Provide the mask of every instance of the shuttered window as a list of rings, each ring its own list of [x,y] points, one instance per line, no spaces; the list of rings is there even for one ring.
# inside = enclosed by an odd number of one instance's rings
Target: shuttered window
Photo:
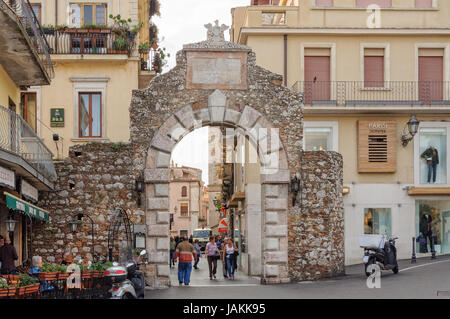
[[[433,0],[415,0],[415,7],[418,8],[432,8],[433,4]]]
[[[185,186],[182,187],[181,196],[183,197],[187,197],[187,187]]]
[[[180,215],[183,216],[188,216],[188,204],[180,204]]]
[[[358,121],[358,169],[359,173],[392,173],[396,172],[397,166],[397,121],[379,120],[374,120],[372,121]]]
[[[368,88],[373,87],[385,87],[385,82],[384,84],[385,76],[385,49],[369,48],[364,48],[364,87]]]

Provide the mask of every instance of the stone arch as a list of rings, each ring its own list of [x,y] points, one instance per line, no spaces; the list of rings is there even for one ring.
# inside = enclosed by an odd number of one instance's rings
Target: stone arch
[[[169,228],[169,202],[170,160],[173,149],[182,138],[197,128],[205,126],[225,126],[242,130],[257,150],[261,165],[261,203],[259,207],[262,225],[261,238],[261,275],[263,282],[288,282],[288,260],[287,256],[288,248],[288,186],[290,179],[286,152],[278,132],[262,114],[251,106],[246,106],[242,112],[227,106],[226,96],[219,90],[215,90],[208,98],[208,106],[194,111],[191,105],[187,105],[181,108],[168,118],[155,133],[151,141],[146,163],[145,173],[147,209],[146,217],[148,226],[150,267],[152,276],[148,278],[154,286],[164,286],[169,284],[168,248]]]

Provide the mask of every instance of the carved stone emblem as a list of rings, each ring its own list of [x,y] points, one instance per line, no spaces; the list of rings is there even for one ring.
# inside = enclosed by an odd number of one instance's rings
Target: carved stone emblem
[[[224,32],[228,29],[230,28],[224,24],[223,23],[220,27],[219,25],[219,21],[217,20],[216,19],[214,27],[211,23],[205,25],[205,28],[208,30],[207,35],[207,39],[208,41],[217,42],[225,42]]]

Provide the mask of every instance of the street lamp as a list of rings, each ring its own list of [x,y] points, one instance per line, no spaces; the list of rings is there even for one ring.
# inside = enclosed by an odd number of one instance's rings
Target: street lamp
[[[415,135],[417,134],[420,123],[420,122],[416,117],[415,115],[412,115],[410,119],[407,124],[406,124],[408,128],[408,132],[406,132],[404,128],[401,138],[402,146],[405,147],[407,146],[409,142],[413,140]]]
[[[13,233],[15,229],[15,225],[19,222],[13,219],[12,220],[12,216],[10,216],[8,220],[5,221],[7,231],[11,233],[12,231]]]
[[[90,220],[91,224],[92,245],[92,249],[91,247],[92,253],[92,257],[95,263],[96,261],[94,250],[94,223],[92,219],[88,214],[81,212],[80,212],[75,215],[77,217],[76,221],[74,218],[73,220],[69,222],[72,233],[76,233],[80,224],[82,224],[82,219],[83,217],[87,217]]]

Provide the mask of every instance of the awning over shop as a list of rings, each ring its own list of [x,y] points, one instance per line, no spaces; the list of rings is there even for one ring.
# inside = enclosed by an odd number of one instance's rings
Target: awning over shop
[[[50,216],[48,212],[23,200],[12,195],[6,192],[3,193],[6,195],[6,204],[8,208],[22,212],[27,214],[38,219],[45,221],[50,221]]]

